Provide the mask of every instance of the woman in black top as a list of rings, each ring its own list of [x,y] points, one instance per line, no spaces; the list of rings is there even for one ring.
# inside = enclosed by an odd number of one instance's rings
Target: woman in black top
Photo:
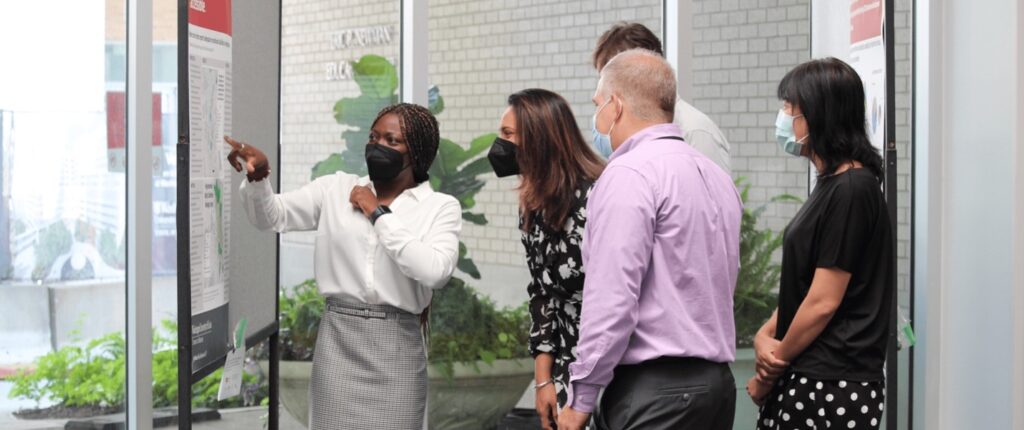
[[[508,97],[508,107],[501,118],[500,135],[495,141],[488,156],[498,177],[519,175],[520,226],[532,281],[528,287],[531,320],[530,351],[535,358],[536,406],[544,429],[553,428],[557,412],[567,401],[566,388],[569,383],[568,365],[575,360],[574,351],[577,343],[584,279],[581,251],[582,239],[586,218],[585,206],[590,189],[603,169],[605,163],[585,142],[567,102],[558,94],[542,89],[526,89]]]
[[[785,152],[809,158],[819,173],[816,188],[786,228],[783,243],[782,266],[778,309],[755,336],[757,375],[748,382],[747,391],[761,408],[758,429],[786,429],[795,428],[878,429],[885,396],[883,370],[894,279],[892,226],[881,190],[882,159],[870,142],[865,129],[864,91],[860,78],[850,66],[832,57],[801,64],[788,73],[779,84],[778,94],[784,105],[777,118],[777,140]]]

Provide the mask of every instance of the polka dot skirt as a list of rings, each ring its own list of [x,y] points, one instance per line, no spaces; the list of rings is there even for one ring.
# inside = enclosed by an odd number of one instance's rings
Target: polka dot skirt
[[[787,374],[779,380],[761,408],[757,424],[757,430],[824,429],[879,429],[881,422],[884,403],[884,381],[868,382],[859,382],[840,380],[821,381],[805,377],[798,374]]]

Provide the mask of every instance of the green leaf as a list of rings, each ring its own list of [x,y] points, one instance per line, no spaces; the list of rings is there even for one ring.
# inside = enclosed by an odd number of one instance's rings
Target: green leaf
[[[484,214],[480,214],[472,213],[468,211],[463,211],[462,216],[463,219],[477,225],[487,225],[488,221]]]
[[[334,118],[340,124],[352,126],[357,128],[366,135],[371,127],[379,112],[385,107],[393,103],[394,96],[379,97],[363,94],[353,98],[343,98],[336,102],[333,109]]]
[[[480,279],[481,276],[477,267],[472,259],[460,257],[457,263],[457,268],[461,271],[469,275],[474,279]]]
[[[352,64],[354,77],[353,77],[363,94],[373,97],[380,98],[387,98],[393,95],[396,91],[398,87],[398,79],[396,67],[383,57],[375,55],[365,55],[358,61]]]
[[[488,133],[474,138],[470,145],[470,147],[467,151],[467,159],[479,155],[485,151],[489,150],[497,136],[497,133]]]
[[[342,170],[344,164],[342,158],[341,154],[334,153],[325,159],[315,164],[312,169],[311,180],[314,180],[322,176],[329,175]]]
[[[497,357],[496,353],[492,351],[486,350],[481,350],[479,354],[482,361],[483,361],[489,365],[491,365],[496,361]]]
[[[459,171],[459,175],[466,176],[476,177],[483,174],[488,174],[493,172],[493,168],[486,156],[482,158],[479,158],[469,163]]]
[[[498,337],[499,341],[503,343],[507,343],[509,341],[509,337],[507,333],[501,332],[503,333],[499,333]]]

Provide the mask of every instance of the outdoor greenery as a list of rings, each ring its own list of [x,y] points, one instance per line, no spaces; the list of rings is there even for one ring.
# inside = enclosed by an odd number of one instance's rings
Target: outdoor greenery
[[[118,244],[115,233],[109,230],[105,229],[101,231],[98,242],[98,250],[104,262],[108,265],[115,268],[124,269],[126,262],[126,236]]]
[[[32,280],[37,281],[44,280],[48,275],[54,263],[58,257],[70,251],[72,241],[72,237],[71,233],[62,221],[57,221],[41,231],[39,235],[38,241],[35,246],[35,265],[32,275]]]
[[[743,177],[736,180],[744,206],[741,224],[740,243],[740,267],[734,299],[734,309],[737,343],[737,347],[752,347],[753,338],[759,328],[771,315],[776,306],[777,289],[779,285],[781,266],[773,258],[773,254],[782,246],[783,232],[776,233],[767,228],[762,229],[757,226],[758,220],[766,209],[766,204],[753,208],[747,207],[750,186]],[[800,202],[799,198],[786,194],[770,198],[769,203],[784,201],[793,202]]]
[[[319,324],[325,308],[325,298],[319,293],[315,280],[310,279],[292,288],[290,292],[281,289],[279,298],[280,318],[279,326],[281,331],[280,341],[282,346],[280,355],[282,360],[303,361],[311,361],[317,337]]]
[[[33,364],[33,370],[23,370],[8,379],[14,383],[8,397],[30,400],[37,402],[51,401],[63,407],[114,406],[123,405],[125,393],[125,339],[120,332],[108,334],[80,345],[76,344],[66,346],[38,358]],[[159,329],[153,331],[153,407],[173,406],[177,404],[177,327],[173,322],[164,321]],[[222,372],[218,370],[212,374],[195,383],[192,388],[192,402],[194,407],[211,407],[222,408],[262,404],[267,396],[267,386],[259,375],[244,372],[242,395],[225,401],[217,401],[217,393]]]

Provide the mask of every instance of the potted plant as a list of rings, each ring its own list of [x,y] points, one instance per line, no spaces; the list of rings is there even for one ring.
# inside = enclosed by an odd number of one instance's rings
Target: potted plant
[[[445,287],[435,292],[431,312],[428,344],[429,366],[429,424],[431,428],[458,429],[475,429],[492,427],[516,404],[533,373],[527,350],[529,319],[525,306],[514,309],[497,309],[489,299],[481,297],[462,279],[455,275]],[[281,340],[283,348],[280,377],[282,401],[289,412],[302,423],[308,424],[308,387],[317,327],[324,308],[323,300],[316,290],[315,281],[309,279],[281,297]],[[430,170],[430,182],[434,190],[454,196],[462,205],[464,221],[480,225],[488,224],[485,215],[472,212],[476,194],[486,185],[478,176],[492,171],[487,159],[479,156],[488,149],[495,135],[486,134],[473,139],[467,148],[447,139],[441,138],[437,156]],[[398,71],[383,57],[368,54],[353,64],[353,78],[362,92],[357,97],[340,99],[334,106],[335,120],[346,127],[341,137],[347,142],[364,142],[366,133],[377,114],[384,107],[397,102]],[[340,153],[331,154],[312,168],[311,179],[339,171],[366,176],[363,145],[354,143]],[[465,245],[460,243],[457,269],[474,279],[480,279],[480,274]],[[434,86],[430,91],[429,109],[437,116],[444,108],[444,100]]]

